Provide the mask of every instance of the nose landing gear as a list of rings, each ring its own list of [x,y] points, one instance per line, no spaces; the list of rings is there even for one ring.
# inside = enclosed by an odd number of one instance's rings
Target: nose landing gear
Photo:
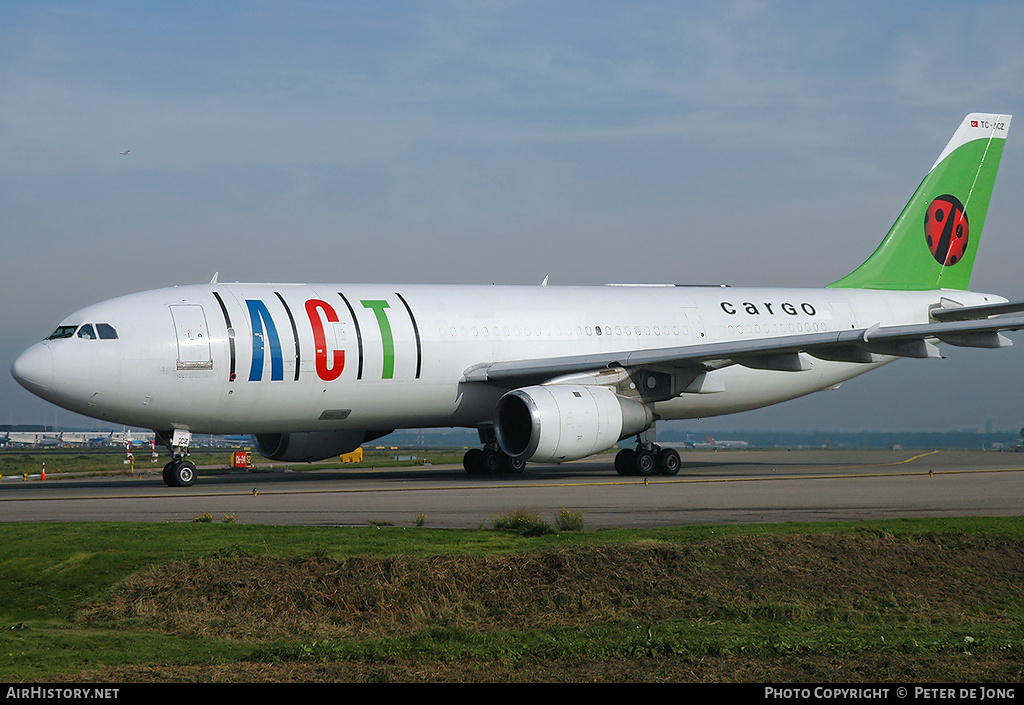
[[[197,474],[197,469],[194,463],[188,459],[191,435],[189,431],[176,430],[168,432],[156,432],[157,440],[168,448],[173,459],[164,466],[162,477],[165,484],[171,487],[188,487],[194,484]]]
[[[182,458],[173,460],[165,465],[163,472],[163,480],[165,484],[171,487],[187,487],[193,485],[195,481],[197,472],[195,464],[186,458]]]

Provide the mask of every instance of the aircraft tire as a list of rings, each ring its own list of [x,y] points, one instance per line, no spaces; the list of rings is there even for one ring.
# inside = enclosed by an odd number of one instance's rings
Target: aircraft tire
[[[481,461],[481,473],[491,475],[499,473],[502,469],[503,464],[502,459],[502,454],[498,451],[488,448],[483,450]]]
[[[671,448],[664,448],[657,454],[657,467],[660,474],[665,475],[675,475],[679,472],[681,465],[681,460],[677,451]]]
[[[657,464],[656,456],[651,451],[643,450],[638,450],[635,455],[633,465],[636,475],[643,476],[648,476],[655,472]]]
[[[617,473],[622,476],[628,476],[634,474],[634,457],[636,452],[632,449],[628,448],[623,448],[615,455],[615,468]]]
[[[482,468],[483,450],[479,448],[470,448],[465,454],[463,460],[463,465],[466,472],[471,475],[480,474]]]
[[[504,472],[511,474],[517,474],[522,473],[526,465],[526,461],[522,459],[503,454],[502,461],[502,468]]]
[[[166,486],[175,486],[173,483],[173,471],[174,461],[170,461],[165,465],[163,469],[162,478]]]
[[[197,472],[196,466],[190,460],[180,460],[169,463],[170,469],[170,473],[165,467],[165,481],[169,486],[176,487],[188,487],[193,485],[195,481]]]

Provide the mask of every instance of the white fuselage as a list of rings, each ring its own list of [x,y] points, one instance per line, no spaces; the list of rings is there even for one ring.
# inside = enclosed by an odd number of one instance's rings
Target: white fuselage
[[[667,286],[529,287],[518,286],[215,284],[173,287],[130,295],[83,308],[64,320],[62,327],[107,324],[117,336],[65,337],[38,342],[15,362],[16,377],[37,395],[80,414],[132,426],[199,433],[271,433],[330,430],[478,426],[490,422],[496,401],[508,388],[463,379],[468,370],[488,363],[662,348],[858,328],[928,322],[928,310],[944,299],[963,306],[1004,300],[998,297],[953,291],[899,292],[843,289],[789,289]],[[733,364],[711,372],[703,393],[685,393],[653,405],[657,418],[676,419],[721,415],[768,405],[831,387],[896,358],[886,358],[871,364],[811,360],[810,368],[799,372],[763,370]]]

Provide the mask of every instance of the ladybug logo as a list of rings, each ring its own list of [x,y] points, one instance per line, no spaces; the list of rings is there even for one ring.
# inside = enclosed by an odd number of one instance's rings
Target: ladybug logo
[[[928,206],[924,220],[924,230],[926,243],[935,260],[944,266],[954,265],[962,259],[966,250],[969,238],[969,228],[967,218],[963,204],[954,196],[946,194],[935,198]]]

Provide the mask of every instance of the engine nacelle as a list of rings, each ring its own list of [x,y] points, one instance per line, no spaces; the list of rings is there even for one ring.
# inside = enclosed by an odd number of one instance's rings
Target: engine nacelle
[[[257,451],[265,457],[273,460],[291,462],[312,462],[339,456],[352,451],[366,441],[367,432],[360,430],[350,431],[323,431],[273,434],[257,434],[253,436]]]
[[[510,391],[500,398],[495,410],[495,431],[499,445],[511,456],[534,462],[559,462],[583,458],[609,449],[623,438],[638,434],[648,428],[654,421],[652,411],[640,401],[620,396],[606,386],[558,385],[526,387]]]

